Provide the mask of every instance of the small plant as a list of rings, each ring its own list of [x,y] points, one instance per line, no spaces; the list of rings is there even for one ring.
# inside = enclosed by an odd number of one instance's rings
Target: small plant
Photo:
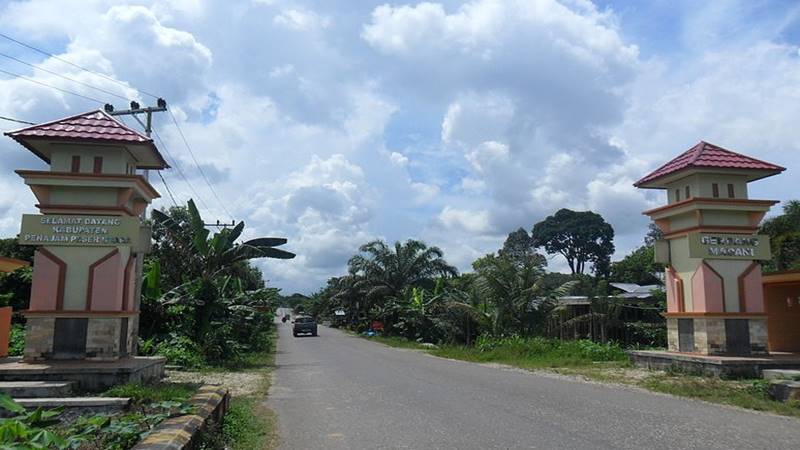
[[[40,407],[31,412],[27,411],[6,394],[0,394],[0,408],[12,414],[13,418],[3,419],[0,423],[0,448],[19,449],[47,449],[51,448],[64,449],[70,448],[80,443],[80,438],[75,437],[65,438],[46,428],[58,423],[58,416],[62,413],[61,409],[44,410]]]
[[[25,344],[25,329],[24,325],[18,324],[14,324],[11,330],[9,342],[9,356],[22,356],[24,352]]]
[[[198,345],[187,336],[172,334],[165,340],[156,345],[155,350],[156,354],[166,357],[169,363],[187,367],[198,367],[203,365],[203,359]]]

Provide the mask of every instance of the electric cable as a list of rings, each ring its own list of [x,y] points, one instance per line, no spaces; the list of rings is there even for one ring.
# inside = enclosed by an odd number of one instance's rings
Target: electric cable
[[[233,216],[229,211],[216,192],[202,168],[199,164],[187,140],[174,115],[170,109],[167,110],[185,145],[196,167],[202,176],[213,195],[219,203],[223,210],[224,210],[231,220],[235,220]]]
[[[79,69],[103,78],[118,84],[127,88],[131,88],[131,86],[104,74],[87,68],[69,61],[44,50],[42,50],[32,45],[23,42],[2,33],[0,33],[0,37],[4,38],[17,44],[62,62]],[[134,88],[141,93],[156,98],[160,98],[159,96],[140,89]]]
[[[68,94],[74,95],[100,104],[105,104],[106,102],[81,94],[65,89],[54,86],[25,76],[1,69],[0,68],[0,72],[21,79]]]
[[[17,58],[4,53],[0,52],[0,56],[10,59],[33,68],[39,70],[52,74],[61,78],[81,85],[104,93],[121,99],[126,101],[131,100],[127,98],[110,91],[103,89],[63,75],[56,72],[36,65]]]

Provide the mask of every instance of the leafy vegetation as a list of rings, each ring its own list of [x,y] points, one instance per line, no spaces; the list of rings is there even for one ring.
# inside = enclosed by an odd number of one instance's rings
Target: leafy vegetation
[[[583,274],[588,263],[592,264],[595,273],[601,275],[607,275],[611,256],[614,251],[614,230],[600,215],[590,211],[577,212],[567,209],[562,209],[538,223],[533,228],[532,234],[533,244],[537,247],[543,247],[551,254],[557,253],[562,255],[566,260],[573,274]]]
[[[13,417],[0,420],[0,448],[25,450],[50,449],[100,448],[111,450],[126,450],[131,448],[160,423],[170,417],[191,413],[192,409],[189,405],[176,401],[167,401],[138,405],[132,412],[116,415],[99,414],[91,416],[81,416],[69,425],[60,424],[59,417],[64,409],[59,408],[47,410],[39,408],[33,411],[27,411],[7,395],[0,393],[0,407]]]
[[[800,200],[794,200],[786,203],[783,207],[783,214],[764,221],[760,229],[760,233],[769,235],[773,259],[764,263],[764,272],[769,272],[796,269],[800,269]]]
[[[204,365],[227,365],[240,363],[250,353],[263,351],[273,326],[272,319],[278,300],[278,290],[266,287],[260,271],[248,263],[251,259],[262,258],[291,259],[295,254],[276,248],[286,243],[284,238],[257,238],[238,243],[246,225],[242,221],[231,228],[225,228],[212,234],[206,227],[194,203],[191,199],[185,208],[172,208],[167,211],[152,211],[155,249],[147,259],[143,290],[140,352],[144,354],[159,354],[168,358],[168,362],[186,367],[198,367]]]
[[[626,344],[651,347],[665,344],[666,332],[661,312],[665,303],[657,299],[644,309],[627,303],[610,292],[607,275],[612,268],[619,281],[657,283],[659,267],[647,259],[652,257],[652,245],[646,245],[618,263],[609,266],[608,259],[613,249],[613,229],[596,213],[562,210],[533,226],[532,234],[522,228],[510,232],[501,249],[474,260],[471,273],[460,274],[445,259],[440,249],[415,240],[390,244],[380,241],[368,242],[349,261],[347,274],[329,279],[325,287],[309,297],[297,294],[281,299],[284,305],[358,332],[376,329],[385,337],[398,337],[415,342],[454,346],[473,346],[476,339],[555,337],[572,339],[589,338],[604,343],[618,339]],[[537,247],[566,257],[572,268],[572,274],[547,273],[547,258],[537,252]],[[561,301],[568,295],[581,295],[589,300],[589,309],[576,314],[574,308]],[[591,276],[583,272],[591,266],[596,275]],[[332,316],[336,310],[344,311],[344,316]]]
[[[526,368],[570,367],[591,365],[598,362],[613,362],[623,365],[627,364],[628,358],[623,349],[616,344],[601,344],[586,340],[564,341],[539,337],[529,338],[512,337],[499,339],[485,338],[479,338],[474,347],[463,347],[447,346],[430,350],[433,355],[455,359],[480,362],[496,362]]]

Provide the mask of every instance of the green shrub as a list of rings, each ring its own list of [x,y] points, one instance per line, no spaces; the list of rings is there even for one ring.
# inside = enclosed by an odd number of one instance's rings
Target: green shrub
[[[169,363],[187,367],[197,367],[203,365],[203,359],[197,344],[188,337],[176,334],[172,334],[165,340],[157,344],[155,348],[155,353],[162,356],[166,357]]]
[[[9,344],[9,356],[22,356],[24,352],[25,344],[25,329],[24,325],[20,324],[14,324],[11,330]]]

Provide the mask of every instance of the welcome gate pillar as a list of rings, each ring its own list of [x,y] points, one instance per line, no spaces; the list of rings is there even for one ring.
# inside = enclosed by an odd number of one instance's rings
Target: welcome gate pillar
[[[716,355],[746,355],[767,353],[768,338],[762,286],[760,260],[770,259],[769,236],[756,235],[761,219],[777,201],[748,199],[748,183],[780,173],[785,168],[721,148],[702,141],[695,146],[635,183],[638,188],[663,189],[667,191],[668,205],[643,212],[663,231],[664,239],[656,242],[656,260],[666,265],[668,347],[670,351]]]
[[[25,314],[27,321],[24,360],[71,359],[112,360],[135,354],[138,334],[139,294],[136,261],[150,248],[150,230],[139,217],[159,194],[137,170],[144,169],[160,170],[169,167],[151,140],[127,127],[103,111],[92,112],[5,133],[50,165],[50,171],[17,170],[36,197],[41,215],[24,215],[19,241],[22,245],[36,245],[30,305]]]

